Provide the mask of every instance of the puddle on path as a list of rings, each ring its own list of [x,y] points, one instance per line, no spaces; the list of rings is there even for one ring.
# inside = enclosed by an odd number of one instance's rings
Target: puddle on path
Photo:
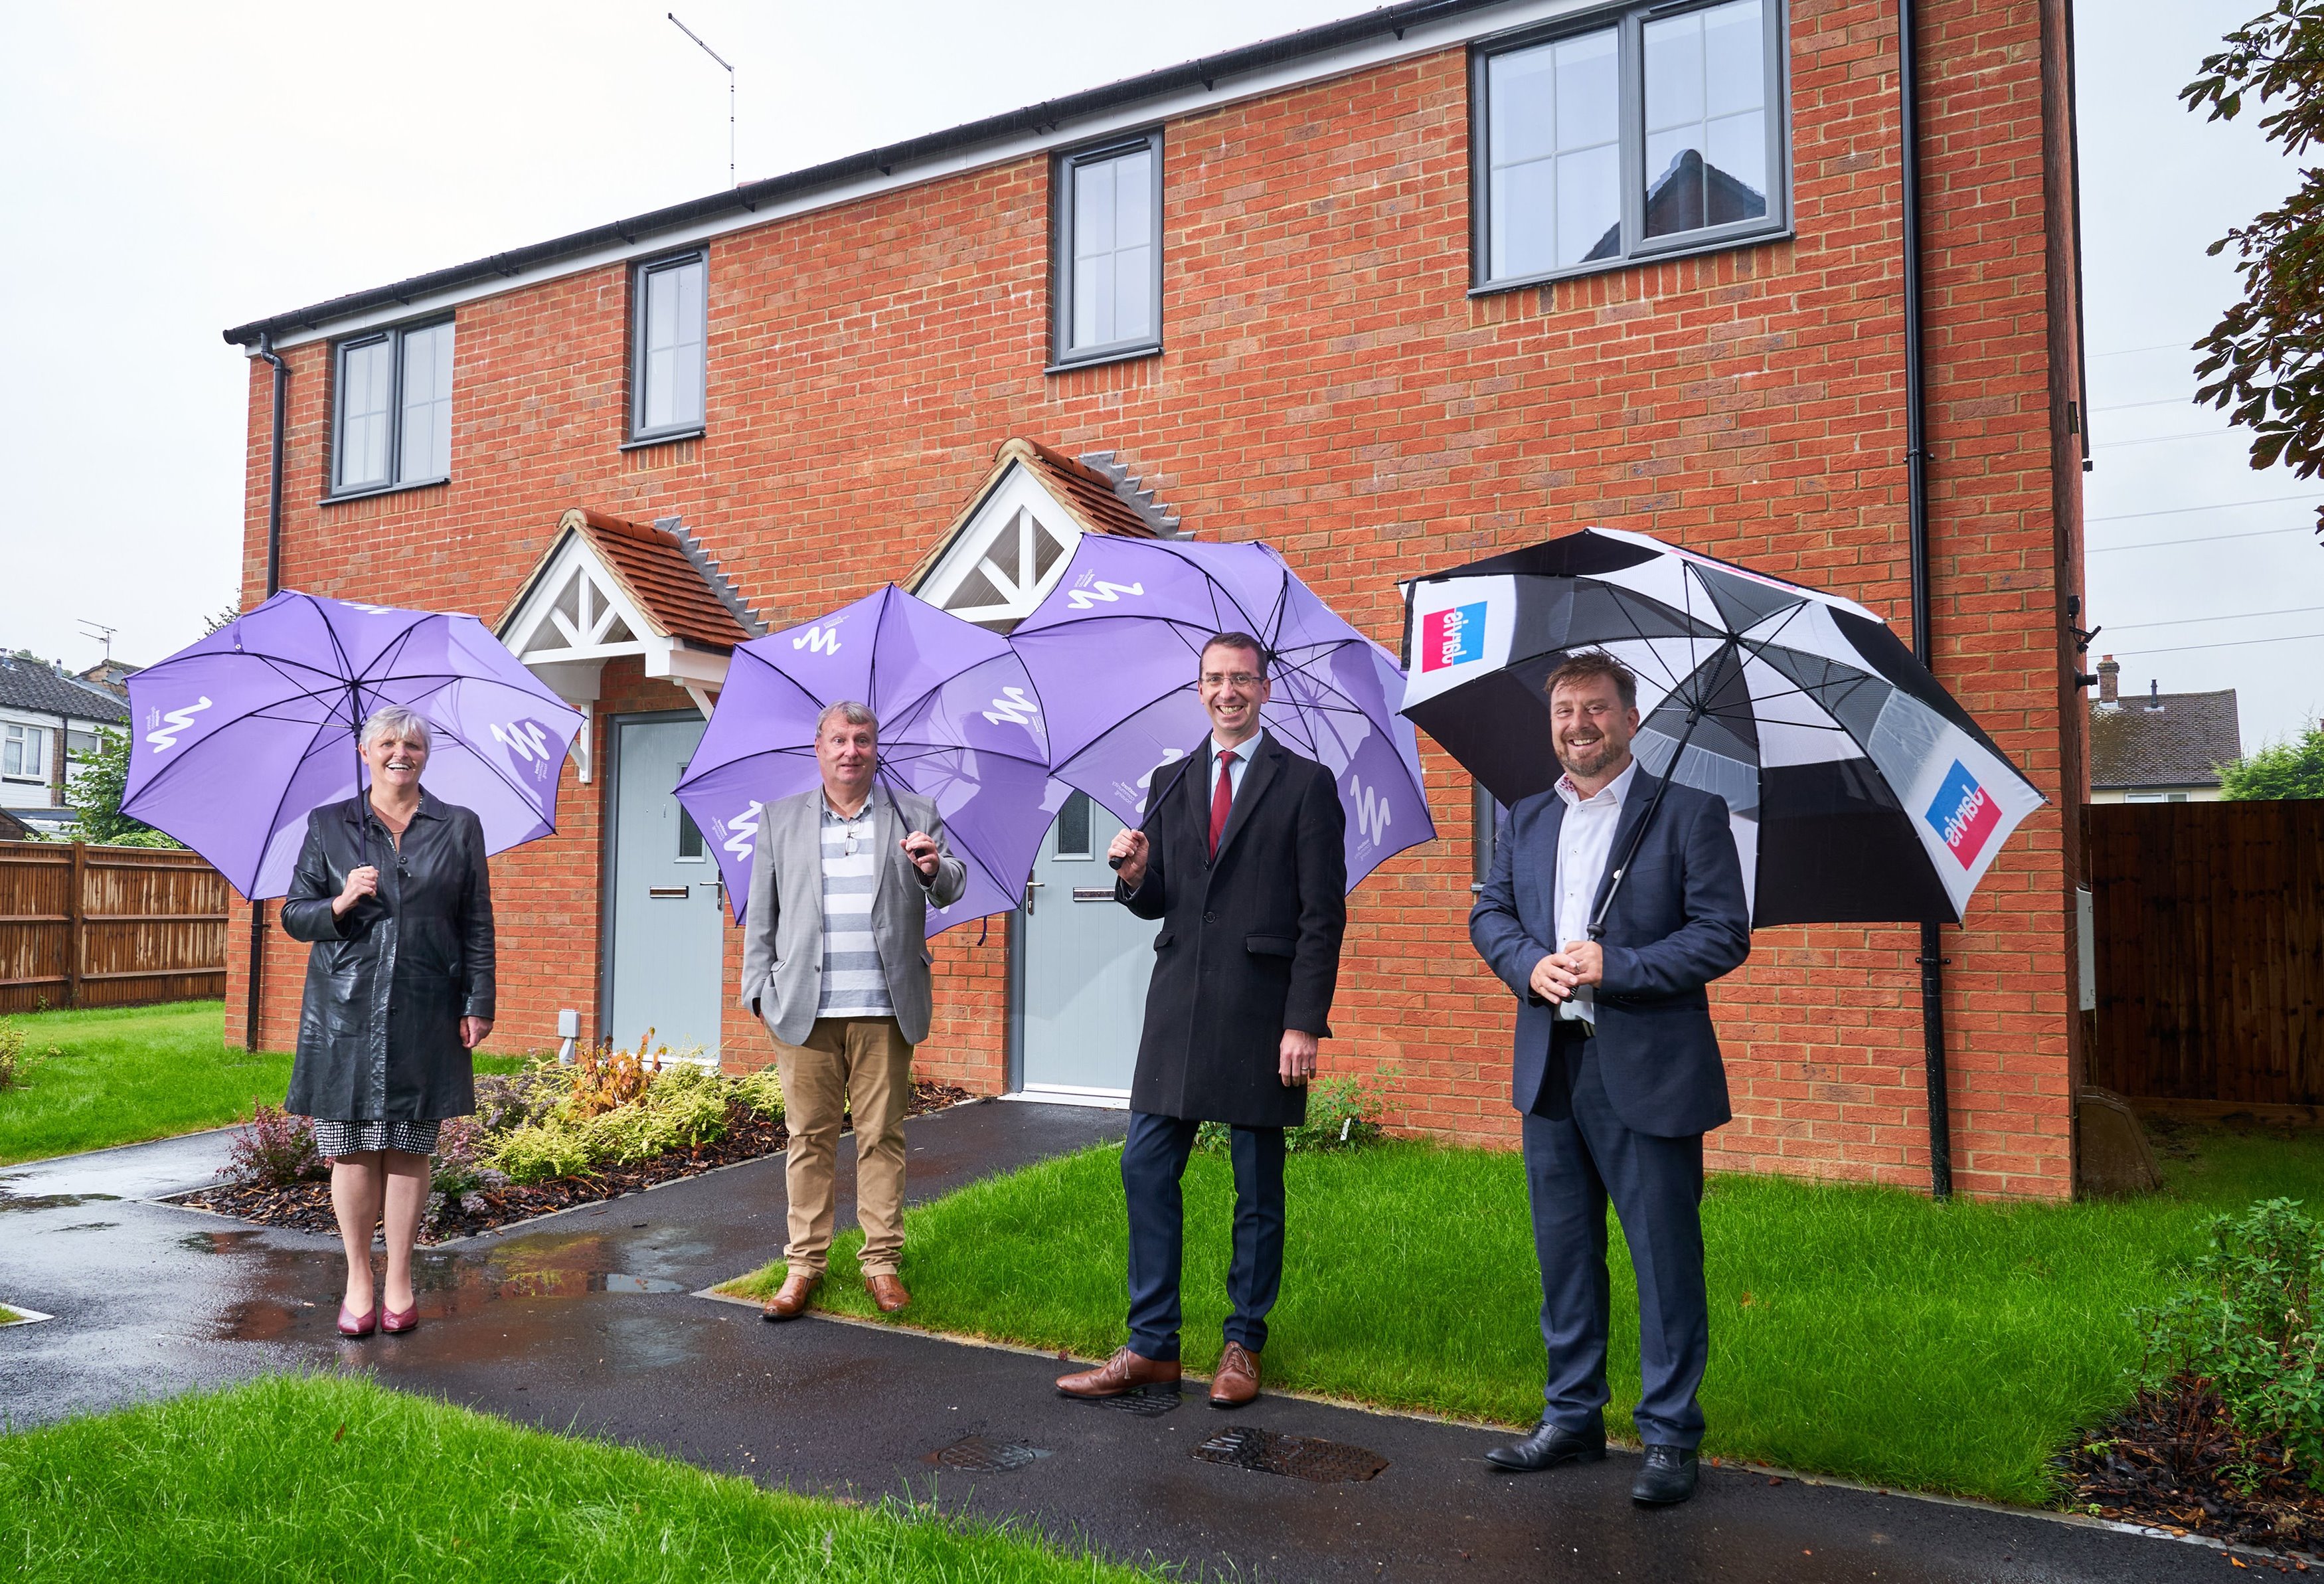
[[[109,1194],[56,1194],[13,1196],[0,1190],[0,1214],[14,1212],[37,1212],[74,1208],[88,1204],[119,1202],[119,1196]]]

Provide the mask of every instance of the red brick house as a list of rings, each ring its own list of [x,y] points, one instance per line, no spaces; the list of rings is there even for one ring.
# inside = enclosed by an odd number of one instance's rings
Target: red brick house
[[[2065,604],[2079,588],[2080,441],[2067,0],[1938,0],[1915,5],[1918,235],[1908,250],[1895,0],[1415,0],[1328,26],[230,329],[252,359],[244,598],[280,586],[481,614],[593,721],[565,776],[559,835],[497,859],[503,1050],[552,1045],[560,1008],[621,1039],[681,978],[723,1061],[763,1061],[765,1037],[732,1003],[738,935],[720,925],[701,837],[665,795],[733,645],[901,580],[973,618],[1006,625],[1088,531],[1268,540],[1338,609],[1393,648],[1401,630],[1396,580],[1592,523],[1640,530],[1837,590],[1912,627],[1907,260],[1919,267],[1932,666],[2052,800],[2005,851],[1962,927],[1943,930],[1942,1022],[1953,1172],[1964,1191],[2062,1197],[2073,1185],[2075,854],[2059,815],[2084,800],[2083,716]],[[1925,1184],[1932,1158],[1915,928],[1770,930],[1717,996],[1738,1117],[1713,1138],[1716,1166]],[[1508,999],[1466,944],[1477,803],[1468,777],[1423,740],[1439,839],[1391,861],[1354,895],[1330,1069],[1385,1072],[1402,1127],[1507,1143]],[[1029,1078],[1028,998],[1102,981],[1063,955],[1104,910],[1073,910],[1060,884],[1019,913],[938,938],[939,1011],[925,1068],[987,1093],[1111,1086]],[[284,1044],[297,1018],[300,949],[271,928],[255,997],[246,931],[235,931],[227,1033]],[[1070,862],[1093,838],[1071,809],[1044,861]]]

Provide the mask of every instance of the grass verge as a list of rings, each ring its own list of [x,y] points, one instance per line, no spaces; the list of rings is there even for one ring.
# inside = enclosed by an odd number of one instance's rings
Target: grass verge
[[[2162,1194],[2134,1200],[2060,1205],[1933,1201],[1903,1190],[1742,1176],[1714,1178],[1704,1208],[1713,1350],[1703,1391],[1711,1453],[1905,1487],[2037,1504],[2053,1497],[2048,1459],[2084,1427],[2126,1402],[2137,1345],[2125,1311],[2171,1292],[2210,1213],[2275,1193],[2324,1203],[2324,1139],[2183,1134]],[[1285,1280],[1264,1361],[1269,1384],[1381,1405],[1523,1424],[1538,1415],[1544,1361],[1536,1321],[1540,1295],[1520,1162],[1514,1154],[1401,1143],[1363,1152],[1290,1156]],[[1123,1339],[1126,1225],[1117,1147],[1109,1145],[979,1183],[907,1213],[909,1325],[1101,1357]],[[1185,1351],[1190,1371],[1207,1374],[1218,1350],[1231,1217],[1231,1172],[1224,1159],[1197,1153],[1188,1173]],[[1638,1387],[1635,1287],[1618,1233],[1609,1236],[1614,1278],[1609,1427],[1624,1433]],[[836,1247],[818,1301],[837,1311],[878,1318],[861,1287],[853,1232]],[[770,1293],[783,1274],[779,1260],[722,1289],[745,1297]]]
[[[23,1317],[5,1306],[0,1306],[0,1327],[20,1321]]]
[[[778,1493],[611,1444],[553,1436],[356,1379],[290,1376],[0,1438],[0,1506],[12,1552],[42,1579],[112,1584],[122,1578],[292,1580],[363,1577],[620,1584],[648,1580],[974,1581],[978,1584],[1124,1583],[1155,1576],[1065,1552],[1038,1536],[947,1520],[898,1504],[865,1508]]]
[[[46,1012],[12,1016],[31,1062],[23,1086],[0,1091],[0,1166],[217,1127],[248,1117],[256,1100],[280,1104],[287,1090],[292,1058],[286,1052],[247,1052],[223,1045],[223,1001],[197,1001],[142,1007]],[[478,1071],[510,1071],[521,1065],[521,1058],[478,1058]]]

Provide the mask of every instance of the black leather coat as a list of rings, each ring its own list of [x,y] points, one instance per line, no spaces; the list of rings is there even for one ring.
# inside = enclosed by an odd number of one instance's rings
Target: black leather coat
[[[1134,891],[1116,881],[1116,898],[1140,918],[1161,920],[1130,1102],[1133,1111],[1256,1127],[1299,1125],[1305,1119],[1307,1090],[1280,1081],[1280,1041],[1287,1028],[1327,1038],[1345,922],[1344,810],[1329,770],[1280,745],[1269,732],[1248,764],[1214,861],[1208,851],[1209,809],[1215,775],[1208,737],[1169,785],[1176,765],[1157,769],[1154,784],[1167,789],[1145,827],[1150,844],[1147,871]]]
[[[397,849],[362,797],[315,810],[281,912],[282,928],[294,939],[312,942],[287,1111],[334,1120],[434,1120],[474,1111],[472,1061],[460,1038],[460,1018],[494,1016],[495,945],[486,851],[480,824],[473,811],[424,796]],[[331,906],[351,870],[368,862],[381,869],[380,891],[336,918]]]

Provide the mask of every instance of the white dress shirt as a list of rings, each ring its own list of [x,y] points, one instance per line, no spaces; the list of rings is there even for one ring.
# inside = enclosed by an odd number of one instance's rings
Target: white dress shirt
[[[1236,756],[1228,768],[1231,801],[1239,796],[1251,756],[1259,750],[1266,735],[1263,727],[1240,744],[1230,748],[1221,745],[1214,735],[1210,743],[1213,752],[1213,765],[1210,773],[1210,785],[1205,788],[1203,807],[1207,810],[1215,795],[1217,755],[1232,752]]]
[[[1568,775],[1561,774],[1554,788],[1567,807],[1560,827],[1554,882],[1554,949],[1562,950],[1568,942],[1588,940],[1591,913],[1608,865],[1622,804],[1637,770],[1636,759],[1595,795],[1582,798]],[[1558,1018],[1594,1023],[1594,989],[1583,985],[1555,1008]]]

